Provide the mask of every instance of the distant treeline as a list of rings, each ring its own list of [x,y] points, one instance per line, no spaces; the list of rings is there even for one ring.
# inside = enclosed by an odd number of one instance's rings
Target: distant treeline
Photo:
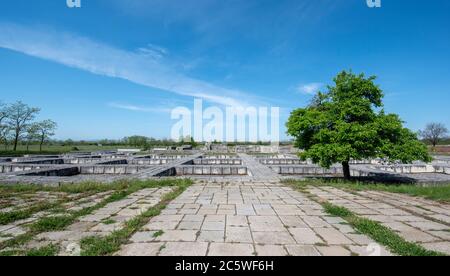
[[[189,144],[195,146],[201,145],[205,145],[205,142],[196,142],[191,138],[180,141],[176,141],[169,139],[156,139],[151,137],[141,136],[136,135],[119,139],[104,139],[92,141],[85,141],[83,140],[77,141],[69,139],[67,140],[54,140],[50,142],[53,144],[57,144],[63,146],[127,146],[146,149],[157,147],[166,147],[179,146]],[[233,142],[231,143],[223,143],[229,146],[244,145],[270,145],[270,142],[257,142],[253,143],[249,142]],[[222,142],[215,141],[211,144],[222,144]],[[287,141],[280,144],[287,144],[285,145],[292,143]]]
[[[438,141],[437,145],[450,145],[450,137],[446,138],[445,138]],[[427,140],[423,140],[421,141],[427,145],[431,145],[433,144],[429,141]]]

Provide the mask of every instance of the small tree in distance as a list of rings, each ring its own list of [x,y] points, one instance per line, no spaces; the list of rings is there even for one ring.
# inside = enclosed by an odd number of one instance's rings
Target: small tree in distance
[[[318,92],[310,105],[293,111],[286,125],[288,134],[295,138],[295,146],[305,151],[299,154],[302,159],[310,158],[315,163],[328,168],[335,163],[342,163],[344,176],[347,180],[351,177],[350,170],[350,161],[372,158],[383,158],[393,161],[399,160],[405,163],[409,163],[415,160],[431,161],[430,156],[425,145],[418,140],[416,134],[405,127],[397,114],[386,114],[382,108],[384,95],[381,89],[374,83],[375,77],[367,77],[363,74],[357,75],[344,71],[337,75],[334,80],[335,86],[328,86],[328,92],[323,93]]]
[[[16,151],[18,143],[20,139],[26,131],[27,128],[30,122],[34,120],[35,116],[40,112],[39,108],[30,107],[20,101],[19,101],[9,106],[6,110],[9,126],[13,133],[13,150]]]
[[[446,138],[448,131],[444,124],[440,123],[430,123],[428,124],[427,124],[424,130],[419,132],[419,136],[426,141],[430,143],[433,147],[434,150],[437,144],[438,144],[440,140]]]
[[[45,120],[41,122],[39,122],[34,124],[37,130],[37,134],[39,138],[40,146],[40,150],[42,153],[42,147],[43,145],[50,137],[55,135],[55,131],[57,127],[57,125],[54,121],[50,120]]]
[[[4,144],[5,146],[5,150],[6,150],[8,142],[8,136],[10,132],[10,128],[8,124],[6,122],[8,118],[8,112],[7,108],[4,104],[0,102],[0,144]]]
[[[26,132],[25,138],[26,142],[26,150],[29,151],[29,148],[30,144],[39,139],[39,127],[37,123],[32,123],[27,127]]]

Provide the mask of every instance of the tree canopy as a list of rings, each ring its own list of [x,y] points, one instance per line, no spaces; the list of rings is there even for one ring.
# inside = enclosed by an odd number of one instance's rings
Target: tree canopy
[[[372,158],[384,158],[391,161],[398,161],[409,163],[415,160],[431,161],[426,146],[417,139],[417,135],[403,126],[402,120],[395,114],[386,114],[383,108],[383,100],[384,94],[380,87],[374,83],[376,77],[367,77],[363,74],[356,75],[350,71],[343,71],[334,78],[334,86],[328,86],[328,92],[317,92],[310,105],[305,108],[300,108],[293,111],[287,123],[287,131],[289,135],[295,138],[295,146],[305,151],[299,155],[304,159],[310,158],[316,163],[324,167],[329,167],[335,163],[342,163],[345,177],[350,178],[350,171],[349,164],[350,160],[358,160]]]
[[[57,123],[51,120],[45,120],[41,122],[39,122],[34,124],[35,129],[36,127],[37,134],[39,138],[40,144],[40,151],[42,151],[42,147],[45,141],[50,138],[50,137],[55,135],[55,131],[57,128]]]
[[[14,139],[14,151],[16,151],[18,143],[20,139],[25,132],[29,124],[35,117],[40,111],[40,109],[31,107],[19,101],[7,107],[6,111],[9,121],[9,128],[13,131]]]

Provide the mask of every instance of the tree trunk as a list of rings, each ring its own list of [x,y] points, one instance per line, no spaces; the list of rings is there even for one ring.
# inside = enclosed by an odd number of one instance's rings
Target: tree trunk
[[[18,140],[18,136],[16,136],[14,140],[13,152],[14,151],[18,150],[17,149]]]
[[[436,152],[436,149],[437,141],[433,141],[432,144],[433,148],[433,152]]]
[[[344,178],[348,180],[351,178],[350,169],[349,161],[344,161],[346,162],[342,162],[342,163]]]
[[[45,141],[41,140],[40,145],[40,152],[42,152],[42,149],[43,143]]]
[[[17,147],[19,139],[20,132],[16,129],[15,133],[14,144],[13,151],[16,151],[17,149]]]

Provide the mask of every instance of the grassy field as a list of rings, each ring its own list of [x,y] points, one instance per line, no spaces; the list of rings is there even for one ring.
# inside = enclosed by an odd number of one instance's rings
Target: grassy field
[[[450,183],[447,185],[427,187],[424,187],[412,185],[404,185],[382,184],[373,184],[361,182],[353,182],[341,180],[326,181],[320,180],[315,180],[310,180],[305,181],[289,180],[285,180],[286,183],[300,188],[310,186],[308,185],[319,186],[332,186],[338,188],[352,190],[362,191],[366,190],[383,191],[395,193],[407,194],[413,196],[418,196],[423,197],[427,199],[434,200],[447,203],[450,203]]]
[[[42,147],[42,152],[39,151],[39,145],[32,145],[29,147],[29,151],[27,151],[27,147],[22,145],[18,146],[17,152],[12,151],[12,146],[8,146],[8,150],[5,150],[4,146],[0,144],[0,156],[20,156],[26,154],[57,154],[70,152],[74,151],[75,146],[81,152],[89,151],[87,152],[95,151],[116,150],[120,148],[134,148],[127,146],[102,146],[102,147],[95,145],[76,145],[72,146],[52,145],[46,145]]]

